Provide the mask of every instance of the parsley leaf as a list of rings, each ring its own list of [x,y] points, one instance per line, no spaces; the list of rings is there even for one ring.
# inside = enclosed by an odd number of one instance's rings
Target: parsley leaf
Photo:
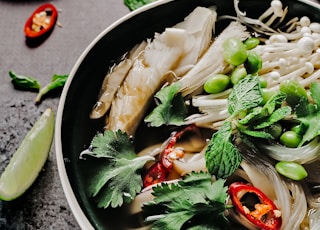
[[[213,182],[209,173],[202,172],[187,174],[184,180],[180,181],[176,184],[164,184],[154,187],[153,190],[154,200],[144,204],[143,209],[146,215],[146,223],[152,223],[152,229],[162,229],[171,230],[181,229],[186,226],[189,229],[206,229],[202,227],[206,227],[209,229],[223,229],[228,225],[228,221],[224,214],[226,207],[225,202],[227,198],[227,187],[223,186],[225,181],[221,179]]]
[[[231,141],[232,129],[231,122],[224,122],[221,128],[215,133],[213,135],[208,145],[205,153],[206,165],[207,168],[210,173],[218,178],[226,178],[232,174],[239,166],[241,162],[242,158],[240,153],[238,149],[234,145]]]
[[[239,81],[239,83],[235,85],[229,96],[228,101],[228,110],[231,115],[232,116],[236,116],[239,112],[256,107],[263,101],[262,93],[261,91],[259,78],[255,76],[248,76],[243,79]]]
[[[149,122],[152,127],[158,127],[164,124],[167,125],[175,125],[179,126],[184,124],[184,119],[187,114],[187,109],[185,104],[181,93],[179,92],[180,88],[179,82],[171,84],[170,86],[165,87],[159,91],[157,93],[155,96],[160,102],[158,106],[145,118],[144,122]]]
[[[89,151],[83,153],[84,155],[88,155],[99,158],[104,163],[96,166],[96,170],[94,175],[90,180],[88,191],[89,195],[95,197],[99,207],[107,208],[108,206],[115,207],[122,206],[122,204],[131,202],[135,197],[137,193],[141,191],[142,185],[141,170],[147,161],[155,159],[149,156],[136,157],[133,144],[130,141],[126,133],[119,130],[116,133],[110,130],[106,130],[103,134],[97,134],[93,139]]]

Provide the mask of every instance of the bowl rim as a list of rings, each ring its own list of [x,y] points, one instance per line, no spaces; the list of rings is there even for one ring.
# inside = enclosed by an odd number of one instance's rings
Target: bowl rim
[[[63,112],[67,94],[70,86],[76,73],[78,68],[87,55],[94,46],[108,33],[121,24],[135,16],[143,12],[161,5],[171,2],[176,0],[155,0],[157,1],[148,4],[128,13],[117,20],[111,24],[95,37],[84,50],[76,61],[71,70],[68,78],[62,91],[59,102],[56,116],[55,129],[55,152],[59,176],[65,196],[72,213],[74,216],[81,229],[94,230],[93,226],[81,208],[77,199],[76,198],[67,174],[65,162],[63,155],[61,139],[61,131]],[[297,1],[305,4],[310,5],[320,10],[320,2],[318,3],[311,0],[297,0]]]

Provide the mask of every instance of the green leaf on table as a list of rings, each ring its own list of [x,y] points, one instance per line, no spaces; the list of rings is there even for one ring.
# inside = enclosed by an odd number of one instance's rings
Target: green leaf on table
[[[157,0],[124,0],[125,5],[132,11],[141,7],[149,3],[156,1]]]
[[[206,166],[210,174],[214,175],[218,178],[226,178],[232,174],[239,166],[241,162],[242,158],[240,153],[238,149],[234,145],[231,141],[232,131],[232,127],[231,122],[224,122],[221,128],[215,133],[213,135],[209,143],[205,152]]]
[[[186,228],[189,229],[213,229],[224,229],[229,223],[224,214],[226,207],[225,202],[227,198],[227,187],[223,185],[225,181],[221,179],[214,182],[212,182],[211,174],[204,172],[193,173],[187,174],[185,178],[177,183],[169,184],[164,183],[153,188],[153,192],[154,200],[146,203],[143,206],[143,210],[146,216],[146,223],[152,223],[152,229],[161,229],[173,230]]]
[[[239,81],[239,83],[234,86],[233,89],[230,94],[228,100],[228,110],[231,115],[231,116],[235,116],[241,112],[241,111],[245,111],[248,109],[254,108],[258,106],[263,100],[260,84],[258,77],[254,76],[247,76],[247,77]]]
[[[54,74],[52,77],[51,82],[46,85],[39,90],[41,91],[39,91],[35,101],[37,102],[35,103],[39,103],[44,95],[45,95],[49,92],[60,87],[63,87],[68,77],[68,75],[62,75]]]
[[[39,82],[35,79],[31,77],[24,76],[15,74],[13,71],[9,71],[9,76],[11,77],[12,81],[12,83],[16,86],[21,89],[28,90],[39,90],[41,86]]]
[[[175,125],[179,126],[184,124],[184,119],[187,114],[187,109],[185,104],[181,93],[179,92],[180,88],[180,83],[174,83],[169,86],[162,88],[155,96],[159,101],[158,105],[143,121],[150,123],[150,126],[154,127],[158,127],[162,125]]]

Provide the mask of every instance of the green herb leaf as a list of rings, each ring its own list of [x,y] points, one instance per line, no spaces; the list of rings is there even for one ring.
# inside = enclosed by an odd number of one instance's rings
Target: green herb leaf
[[[260,129],[265,128],[277,122],[290,115],[292,111],[291,107],[287,106],[284,106],[274,111],[265,121],[254,127],[256,129]]]
[[[124,0],[125,5],[131,10],[134,10],[139,8],[149,3],[156,1],[157,0]]]
[[[13,71],[9,71],[9,76],[11,77],[12,81],[13,84],[18,87],[22,89],[33,90],[39,90],[40,88],[41,87],[39,82],[35,79],[31,77],[24,76],[15,74]]]
[[[126,134],[119,130],[116,132],[109,130],[105,130],[104,135],[98,134],[94,137],[90,149],[93,152],[84,154],[99,158],[104,163],[96,166],[96,170],[94,176],[91,178],[88,189],[89,195],[95,197],[99,207],[107,208],[108,206],[115,207],[121,206],[124,202],[128,203],[133,200],[137,193],[141,191],[142,185],[141,170],[147,161],[155,159],[149,156],[135,157],[134,147]]]
[[[45,87],[41,88],[36,98],[36,103],[39,103],[44,95],[45,95],[49,92],[57,88],[64,86],[65,83],[68,77],[68,75],[60,75],[54,74],[50,83],[48,83]]]
[[[176,184],[164,184],[154,187],[153,190],[154,200],[144,204],[143,209],[147,217],[146,220],[147,223],[152,223],[152,229],[159,229],[173,230],[186,228],[189,229],[200,229],[201,226],[206,226],[210,229],[219,229],[228,226],[228,221],[224,215],[224,212],[226,208],[225,203],[227,196],[227,187],[223,186],[225,181],[221,179],[213,182],[209,173],[201,172],[197,173],[193,173],[187,174],[184,180],[180,181]]]
[[[182,96],[179,92],[180,88],[180,84],[175,83],[162,89],[154,96],[159,99],[160,103],[145,119],[144,122],[149,122],[152,127],[158,127],[164,124],[167,125],[175,125],[179,126],[184,124],[184,119],[187,114],[187,109]]]
[[[231,115],[232,116],[236,116],[239,112],[256,107],[263,101],[262,93],[261,91],[259,78],[255,76],[248,76],[243,79],[239,81],[239,83],[235,85],[229,96],[228,101],[228,110]]]
[[[316,104],[318,108],[319,111],[320,107],[320,83],[318,82],[312,82],[310,86],[310,90],[311,96],[314,101]]]
[[[209,143],[205,153],[206,165],[207,168],[210,173],[218,178],[226,178],[232,174],[239,166],[241,162],[242,158],[239,150],[235,147],[231,141],[232,127],[230,122],[225,122],[219,130],[215,133],[213,135]]]
[[[298,118],[307,129],[305,133],[301,142],[300,142],[298,147],[300,147],[307,142],[313,140],[316,136],[320,135],[320,121],[319,123],[320,117],[320,112],[307,116]]]
[[[92,140],[90,147],[91,152],[86,152],[87,155],[90,155],[94,157],[100,158],[102,157],[115,159],[113,158],[121,158],[132,159],[136,157],[134,146],[130,139],[126,133],[119,130],[117,131],[105,130],[104,133],[100,133],[96,134]]]
[[[248,136],[259,138],[270,139],[274,139],[274,137],[270,134],[264,131],[251,130],[247,129],[239,129],[239,131],[243,134],[244,134]]]

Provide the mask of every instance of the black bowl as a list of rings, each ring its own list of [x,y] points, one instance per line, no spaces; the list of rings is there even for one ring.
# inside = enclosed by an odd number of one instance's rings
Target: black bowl
[[[209,7],[215,5],[219,14],[235,15],[233,0],[169,0],[161,1],[161,0],[138,9],[122,18],[103,31],[86,49],[73,67],[63,91],[57,115],[55,142],[59,172],[65,193],[70,206],[79,224],[82,229],[123,229],[123,224],[126,220],[122,218],[123,214],[121,209],[98,209],[92,199],[88,198],[86,191],[86,180],[95,164],[78,159],[80,152],[87,148],[96,132],[103,127],[104,119],[92,120],[88,117],[97,99],[102,81],[109,69],[122,55],[136,44],[147,38],[152,38],[155,32],[160,32],[182,20],[197,6]],[[320,9],[318,5],[309,1],[283,0],[283,4],[289,7],[288,18],[307,15],[313,21],[320,22]],[[247,13],[249,17],[256,18],[269,7],[271,0],[241,0],[239,8]],[[221,23],[218,28],[222,28],[226,25]]]

